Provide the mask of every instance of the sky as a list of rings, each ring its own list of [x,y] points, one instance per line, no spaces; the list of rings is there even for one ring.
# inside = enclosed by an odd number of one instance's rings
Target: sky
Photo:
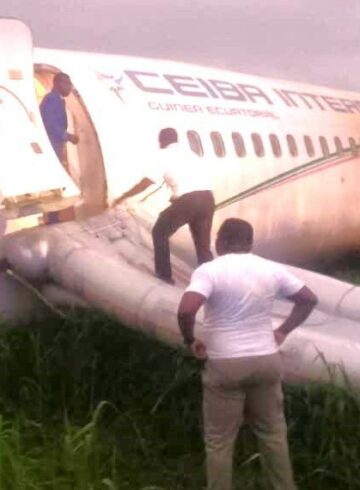
[[[3,0],[0,4],[0,16],[10,16],[20,18],[32,28],[35,46],[42,47],[81,50],[170,59],[229,69],[244,73],[316,84],[343,89],[360,91],[360,0],[126,0]]]

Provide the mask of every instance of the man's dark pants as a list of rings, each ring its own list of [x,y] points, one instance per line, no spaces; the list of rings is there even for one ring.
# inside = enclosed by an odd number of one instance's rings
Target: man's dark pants
[[[211,191],[197,191],[185,194],[174,200],[170,206],[161,212],[153,228],[152,233],[155,257],[155,271],[158,276],[167,280],[171,280],[171,270],[170,257],[169,238],[183,225],[188,224],[191,232],[194,243],[199,264],[212,260],[213,256],[210,249],[210,234],[215,207],[213,195]]]

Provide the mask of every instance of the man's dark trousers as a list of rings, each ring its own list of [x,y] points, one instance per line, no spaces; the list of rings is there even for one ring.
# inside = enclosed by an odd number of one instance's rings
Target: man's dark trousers
[[[166,280],[171,280],[172,278],[170,259],[169,238],[183,225],[188,224],[191,232],[194,243],[199,264],[212,260],[213,256],[210,249],[210,234],[215,206],[212,191],[205,191],[196,191],[184,194],[174,200],[170,206],[161,212],[152,230],[155,258],[155,269],[156,275]]]

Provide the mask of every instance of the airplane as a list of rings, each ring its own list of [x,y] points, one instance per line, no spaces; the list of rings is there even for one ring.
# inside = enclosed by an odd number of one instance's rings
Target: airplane
[[[155,185],[136,199],[114,207],[115,200],[145,176],[147,169],[159,162],[158,133],[164,127],[175,127],[181,143],[197,154],[199,163],[213,179],[216,208],[213,231],[228,217],[239,216],[254,224],[256,242],[255,253],[293,265],[307,264],[310,260],[331,259],[360,248],[360,230],[357,183],[360,176],[360,94],[280,80],[274,80],[178,62],[124,56],[33,48],[31,30],[18,19],[0,19],[0,156],[0,213],[7,224],[0,245],[0,258],[5,259],[17,276],[37,285],[39,295],[49,304],[91,305],[119,318],[124,323],[153,333],[169,343],[179,343],[176,315],[178,301],[196,263],[188,229],[180,229],[171,240],[172,258],[177,288],[163,284],[153,274],[151,228],[158,214],[167,204],[169,196],[165,187]],[[331,366],[343,365],[349,377],[357,382],[360,378],[359,288],[306,270],[293,268],[320,297],[319,305],[305,324],[290,335],[282,348],[288,376],[298,379],[328,379]],[[68,145],[66,166],[59,162],[48,140],[39,111],[40,99],[50,90],[54,74],[60,71],[69,73],[74,85],[73,93],[66,100],[69,128],[80,136],[77,147]],[[0,315],[6,318],[32,315],[40,307],[36,297],[7,274],[2,274],[0,282]],[[273,317],[274,325],[279,323],[290,305],[277,301]],[[44,225],[41,218],[49,212],[55,213],[58,224]]]

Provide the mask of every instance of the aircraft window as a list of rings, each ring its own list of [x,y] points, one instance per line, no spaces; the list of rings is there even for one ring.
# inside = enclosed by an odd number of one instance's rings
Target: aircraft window
[[[319,141],[324,158],[325,157],[329,157],[330,154],[329,149],[328,143],[325,137],[321,136],[319,137]]]
[[[278,138],[275,134],[270,134],[270,136],[269,137],[273,153],[275,157],[281,157],[282,152],[280,142]]]
[[[245,144],[243,138],[239,133],[233,131],[232,136],[233,143],[237,156],[241,158],[246,156],[246,149]]]
[[[358,150],[355,139],[353,137],[349,137],[349,144],[351,151],[352,155],[356,155],[358,154]]]
[[[214,150],[216,156],[220,157],[224,157],[225,155],[225,148],[222,136],[219,132],[211,132],[210,135]]]
[[[293,135],[288,134],[286,137],[287,142],[290,155],[294,157],[297,157],[298,155],[298,150],[297,146],[296,141]]]
[[[187,136],[190,148],[194,152],[199,156],[203,156],[204,153],[202,144],[201,139],[199,135],[196,131],[190,130],[188,131],[187,132]]]
[[[253,133],[251,136],[255,153],[257,157],[263,157],[264,155],[264,147],[262,139],[260,135],[256,133]]]
[[[334,136],[334,141],[336,149],[336,152],[340,155],[342,155],[343,151],[343,147],[340,138],[336,136],[335,138]]]
[[[304,136],[304,141],[306,150],[309,157],[313,157],[315,153],[313,143],[311,137],[307,135]]]

